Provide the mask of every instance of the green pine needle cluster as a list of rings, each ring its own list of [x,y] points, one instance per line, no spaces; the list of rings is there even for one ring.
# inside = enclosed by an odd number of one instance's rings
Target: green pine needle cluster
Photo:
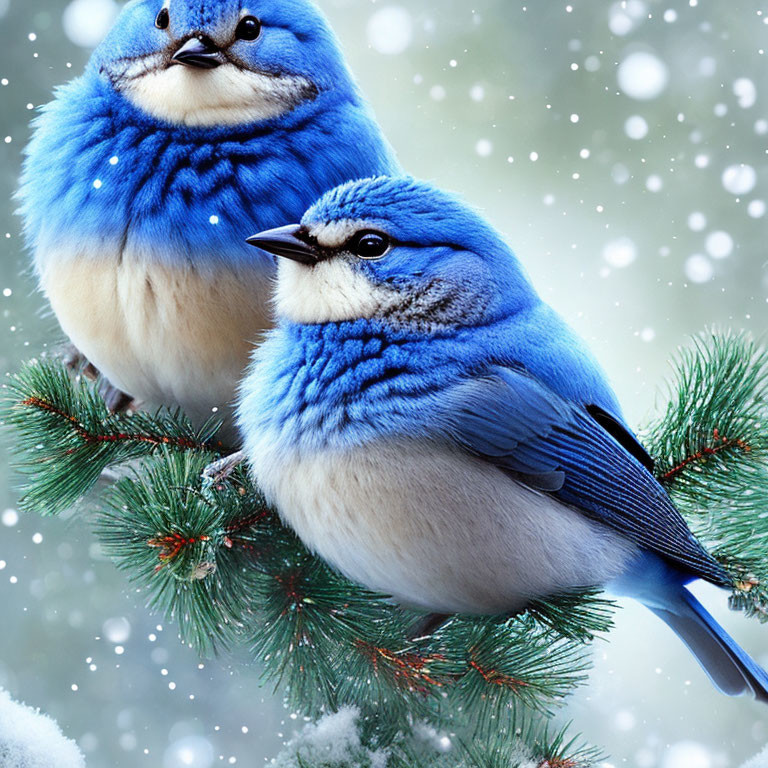
[[[289,705],[315,718],[352,707],[359,711],[360,747],[366,755],[386,751],[388,767],[506,768],[519,764],[568,768],[591,765],[596,756],[575,746],[565,735],[540,729],[561,700],[585,680],[589,667],[588,642],[610,628],[613,606],[595,591],[564,595],[534,604],[520,616],[479,619],[454,616],[426,637],[413,638],[422,618],[350,582],[310,554],[267,505],[244,468],[212,486],[201,478],[205,467],[222,456],[212,425],[197,432],[181,413],[110,414],[95,384],[70,373],[57,361],[45,360],[30,363],[4,385],[3,419],[12,429],[22,460],[23,508],[50,516],[78,505],[90,511],[102,548],[145,595],[148,604],[177,624],[182,639],[206,654],[245,645],[262,664],[266,681],[285,691]],[[763,619],[768,618],[768,442],[768,354],[745,336],[710,334],[680,354],[665,411],[647,430],[647,445],[657,460],[657,474],[704,543],[735,578],[731,605]],[[454,735],[450,757],[418,748],[420,726]],[[99,493],[93,491],[107,469],[120,478]],[[344,768],[341,764],[295,762],[305,768]]]
[[[702,542],[725,566],[734,579],[731,607],[768,622],[768,436],[768,351],[746,335],[708,333],[695,340],[691,347],[680,352],[669,387],[666,410],[647,430],[646,446],[657,461],[657,475]]]

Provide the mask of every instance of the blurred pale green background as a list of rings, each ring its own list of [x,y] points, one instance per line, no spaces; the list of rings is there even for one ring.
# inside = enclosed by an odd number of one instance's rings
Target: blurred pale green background
[[[543,293],[589,339],[609,372],[634,424],[651,412],[671,354],[691,334],[713,324],[764,333],[768,318],[768,264],[766,253],[768,82],[763,46],[768,47],[768,3],[754,0],[630,0],[613,3],[594,0],[475,0],[321,0],[383,125],[409,171],[462,192],[506,233]],[[82,745],[91,768],[204,768],[216,764],[260,765],[302,721],[258,685],[258,672],[242,657],[205,662],[179,646],[173,627],[160,629],[112,566],[101,559],[81,521],[18,519],[8,464],[14,449],[3,434],[0,493],[0,686],[50,713]],[[592,742],[606,746],[613,765],[670,768],[722,768],[739,765],[768,741],[768,711],[754,703],[721,698],[670,633],[642,609],[626,606],[609,641],[596,644],[593,681],[564,712]],[[77,75],[116,7],[111,0],[0,0],[0,371],[10,371],[60,336],[29,276],[12,198],[29,121],[55,85]],[[706,603],[756,656],[768,664],[768,628],[727,613],[724,595],[704,589]]]

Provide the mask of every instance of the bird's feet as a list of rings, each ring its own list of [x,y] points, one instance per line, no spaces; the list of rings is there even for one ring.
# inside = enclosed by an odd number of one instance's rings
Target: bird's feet
[[[215,488],[221,486],[247,458],[245,452],[239,451],[210,464],[205,469],[202,476],[204,487],[209,488]]]
[[[98,370],[72,343],[65,346],[60,357],[66,368],[74,373],[84,376],[91,381],[97,381],[102,376]],[[138,403],[133,397],[123,392],[103,379],[99,387],[99,393],[104,400],[111,413],[123,413],[137,410]]]
[[[410,630],[408,634],[408,639],[412,642],[429,638],[453,617],[451,615],[443,614],[429,614],[420,619]]]
[[[104,400],[110,412],[114,414],[136,411],[138,405],[136,400],[104,380],[99,389],[99,393]]]
[[[73,373],[85,376],[89,380],[94,381],[99,378],[99,372],[76,347],[75,345],[70,343],[63,348],[61,354],[61,359],[66,368]]]

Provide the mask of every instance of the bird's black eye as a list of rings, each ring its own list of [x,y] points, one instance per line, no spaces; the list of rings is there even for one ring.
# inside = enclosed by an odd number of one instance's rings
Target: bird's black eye
[[[167,7],[163,7],[158,14],[156,18],[155,23],[156,28],[163,30],[167,29],[169,27],[170,19],[169,12]]]
[[[349,250],[361,259],[372,260],[378,259],[382,257],[389,251],[391,243],[388,237],[380,233],[369,231],[360,233],[353,237],[348,246]]]
[[[262,27],[260,20],[252,16],[245,16],[238,24],[235,34],[236,39],[240,40],[251,41],[255,40],[260,36]]]

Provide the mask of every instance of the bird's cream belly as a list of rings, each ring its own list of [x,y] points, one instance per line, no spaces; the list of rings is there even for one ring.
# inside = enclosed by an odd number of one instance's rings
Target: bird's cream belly
[[[270,323],[267,275],[262,271],[216,269],[215,276],[205,275],[189,267],[174,268],[124,256],[120,260],[94,259],[76,254],[47,260],[40,272],[41,285],[65,333],[80,351],[117,387],[144,402],[182,407],[195,420],[210,417],[212,408],[228,409],[255,340]]]
[[[455,451],[422,444],[406,443],[360,447],[346,453],[324,453],[308,456],[280,454],[270,448],[274,443],[266,435],[252,439],[247,447],[257,481],[285,519],[310,548],[355,581],[402,601],[431,611],[500,614],[522,608],[530,599],[575,587],[604,584],[619,574],[635,553],[634,544],[547,496],[528,490],[488,464]]]

